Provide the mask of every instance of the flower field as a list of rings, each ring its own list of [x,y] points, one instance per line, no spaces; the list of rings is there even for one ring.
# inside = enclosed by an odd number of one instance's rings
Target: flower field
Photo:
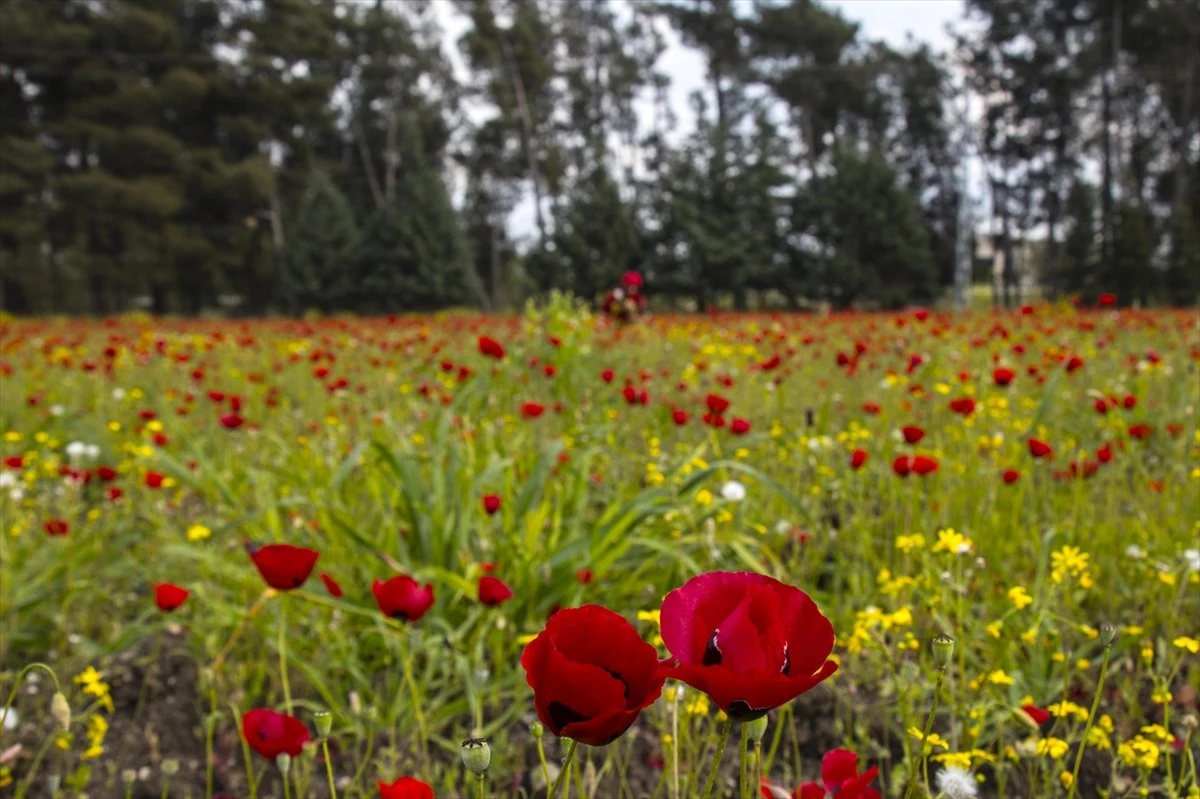
[[[1029,306],[1013,313],[653,316],[621,326],[560,298],[520,315],[239,321],[149,319],[0,321],[0,690],[0,795],[77,797],[654,797],[1199,797],[1200,705],[1200,321],[1195,313]]]

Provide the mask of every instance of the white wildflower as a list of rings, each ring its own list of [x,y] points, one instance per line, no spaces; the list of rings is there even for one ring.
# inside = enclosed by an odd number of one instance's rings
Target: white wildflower
[[[978,784],[970,772],[957,766],[950,765],[943,768],[938,774],[935,781],[940,794],[948,799],[975,799],[978,795]]]
[[[1131,544],[1125,548],[1125,552],[1126,556],[1132,559],[1141,559],[1145,557],[1145,552],[1137,544]]]
[[[737,481],[732,480],[725,483],[720,490],[721,496],[725,499],[732,502],[740,502],[746,498],[746,489],[744,485]]]
[[[1183,555],[1189,571],[1196,572],[1200,572],[1200,549],[1192,548],[1184,551]]]

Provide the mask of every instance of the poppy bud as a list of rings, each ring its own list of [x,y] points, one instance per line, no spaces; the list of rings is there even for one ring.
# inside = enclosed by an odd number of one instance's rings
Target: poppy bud
[[[544,734],[544,725],[539,721],[534,721],[530,727],[530,731],[533,736],[538,739],[542,738]]]
[[[463,764],[469,772],[477,776],[481,776],[489,769],[491,757],[490,747],[486,739],[477,738],[463,741],[460,750],[460,754]]]
[[[931,648],[934,662],[937,668],[943,670],[950,664],[954,652],[955,640],[947,634],[941,633],[934,637],[931,642]]]
[[[165,776],[170,777],[179,772],[179,762],[174,759],[164,759],[161,764],[161,773]]]
[[[765,714],[752,721],[745,722],[749,739],[751,743],[757,744],[761,741],[766,731],[768,725],[768,721]]]
[[[289,774],[292,757],[285,752],[284,752],[277,755],[275,759],[276,764],[281,774],[285,777]]]
[[[1100,624],[1100,636],[1101,644],[1106,648],[1111,647],[1115,640],[1117,633],[1115,626],[1107,622]]]
[[[71,710],[65,696],[60,692],[56,691],[52,697],[50,712],[52,717],[58,725],[61,731],[65,732],[69,729],[71,722]]]
[[[318,735],[321,738],[328,738],[332,724],[332,714],[328,711],[318,711],[314,713],[314,725]]]
[[[135,770],[131,769],[124,769],[121,773],[121,781],[127,786],[133,785],[137,778],[137,774]]]

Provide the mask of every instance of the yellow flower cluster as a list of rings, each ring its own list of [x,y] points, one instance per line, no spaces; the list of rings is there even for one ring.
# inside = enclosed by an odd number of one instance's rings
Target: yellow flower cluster
[[[943,552],[951,554],[966,554],[972,551],[974,547],[973,541],[969,538],[951,528],[937,531],[937,541],[932,548],[933,552]]]
[[[1146,772],[1153,771],[1158,765],[1160,758],[1160,749],[1158,744],[1147,738],[1139,735],[1128,741],[1121,743],[1118,747],[1118,757],[1125,766],[1137,768]]]
[[[109,713],[115,712],[109,687],[103,680],[101,675],[94,667],[90,666],[74,678],[74,682],[82,687],[83,693],[96,697]]]
[[[1076,547],[1067,545],[1052,553],[1051,558],[1051,577],[1054,583],[1058,584],[1069,578],[1077,581],[1082,588],[1090,588],[1093,583],[1089,570],[1090,556]]]

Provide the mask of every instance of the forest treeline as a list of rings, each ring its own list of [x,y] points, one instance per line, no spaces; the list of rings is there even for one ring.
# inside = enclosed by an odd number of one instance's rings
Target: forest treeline
[[[433,0],[5,0],[0,5],[0,305],[13,313],[116,313],[136,306],[167,313],[342,311],[385,313],[469,305],[489,310],[512,308],[529,295],[556,288],[595,297],[631,268],[644,274],[648,294],[658,302],[888,307],[935,301],[953,281],[957,251],[985,230],[1053,296],[1114,292],[1122,302],[1192,304],[1200,292],[1200,0],[968,0],[956,47],[948,54],[872,41],[851,21],[815,0]],[[705,87],[692,95],[689,121],[679,119],[662,53],[675,35],[702,57]],[[967,153],[984,167],[989,198],[960,238],[961,167]],[[967,126],[962,108],[970,95],[983,121]]]

